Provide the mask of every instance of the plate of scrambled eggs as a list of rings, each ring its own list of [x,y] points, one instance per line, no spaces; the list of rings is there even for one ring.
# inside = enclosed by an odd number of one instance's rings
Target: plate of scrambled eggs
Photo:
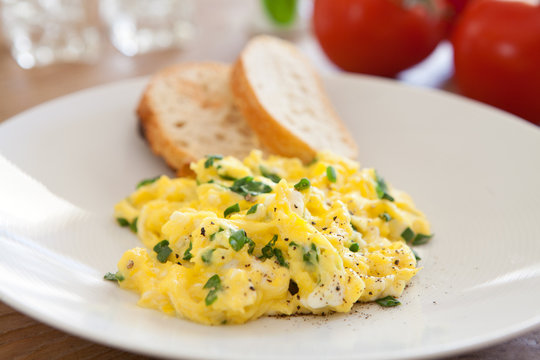
[[[539,241],[540,192],[536,190],[540,181],[540,130],[505,113],[447,94],[403,86],[390,81],[357,76],[335,75],[324,78],[330,97],[359,145],[359,163],[322,150],[311,164],[302,164],[298,159],[264,155],[256,149],[244,160],[212,153],[192,164],[194,177],[178,178],[149,152],[136,130],[132,109],[148,79],[135,79],[83,91],[39,106],[0,125],[0,248],[0,293],[2,301],[39,320],[91,340],[137,353],[172,358],[221,359],[351,359],[412,358],[449,355],[490,344],[539,326],[540,314],[532,299],[540,295]]]

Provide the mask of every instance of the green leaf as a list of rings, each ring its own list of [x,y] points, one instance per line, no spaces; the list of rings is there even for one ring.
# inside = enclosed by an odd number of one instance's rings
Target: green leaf
[[[274,256],[273,247],[275,244],[278,238],[278,235],[274,235],[272,239],[262,248],[262,255],[258,258],[262,260],[267,259],[273,258],[272,257]]]
[[[161,176],[162,175],[158,175],[158,176],[140,181],[136,186],[136,189],[138,189],[141,187],[152,184],[153,183],[158,180]]]
[[[245,244],[250,242],[250,240],[247,236],[245,231],[242,229],[235,231],[230,235],[229,239],[229,243],[234,250],[236,251],[240,251],[243,247]]]
[[[251,207],[250,208],[247,212],[246,215],[252,214],[256,212],[257,210],[257,208],[259,204],[256,204]]]
[[[289,246],[293,246],[300,247],[300,245],[293,241],[292,240],[289,244]]]
[[[192,247],[192,242],[190,241],[189,245],[185,252],[184,251],[183,260],[189,261],[193,256],[191,253]]]
[[[416,261],[422,260],[421,259],[421,258],[418,254],[414,249],[411,249],[415,257]]]
[[[137,233],[138,231],[137,225],[138,217],[136,217],[131,223],[129,226],[132,232]]]
[[[335,168],[332,166],[328,166],[326,169],[326,173],[327,177],[330,182],[335,183],[337,180],[337,176]]]
[[[387,297],[379,299],[378,298],[375,302],[381,306],[386,307],[392,307],[400,305],[401,303],[393,297],[391,296],[387,296]]]
[[[204,165],[205,168],[209,168],[209,167],[213,166],[215,160],[222,160],[224,156],[220,155],[207,155],[206,158]]]
[[[275,24],[283,26],[291,24],[296,19],[297,11],[297,0],[263,0],[263,4],[268,16]]]
[[[309,179],[306,178],[302,178],[299,182],[294,185],[294,188],[298,191],[302,191],[309,188],[311,184],[310,183]]]
[[[224,214],[224,216],[225,218],[229,216],[230,214],[235,213],[240,211],[240,208],[238,203],[235,204],[225,209]]]
[[[355,253],[359,251],[359,244],[355,242],[350,245],[349,249],[351,252],[355,252]]]
[[[428,242],[433,236],[433,234],[428,235],[419,233],[419,234],[416,235],[412,242],[412,244],[413,246],[422,245]]]
[[[258,195],[262,193],[269,193],[273,190],[270,186],[261,182],[253,181],[253,177],[249,176],[245,177],[234,181],[233,185],[228,189],[243,196],[249,195],[254,196]]]
[[[384,212],[378,216],[380,217],[380,218],[386,222],[388,222],[392,219],[391,217],[388,213]]]
[[[211,234],[209,239],[211,240],[209,241],[213,241],[214,240],[216,235],[220,232],[224,231],[224,229],[220,226],[218,230],[219,231],[214,232],[216,233]]]
[[[289,265],[285,260],[283,254],[281,250],[277,248],[275,248],[273,249],[274,255],[275,255],[277,260],[281,267],[282,266],[288,268],[289,266]]]
[[[263,176],[269,179],[275,183],[279,183],[279,182],[281,179],[281,177],[276,174],[269,172],[265,167],[261,166],[259,168],[261,172],[262,176]]]
[[[213,252],[217,249],[210,249],[201,255],[202,262],[209,264],[211,261],[212,256]]]
[[[414,237],[415,235],[413,231],[408,227],[401,233],[401,237],[408,243],[410,243]]]
[[[118,271],[119,272],[113,273],[109,272],[104,275],[104,279],[106,280],[119,282],[124,280],[125,279],[123,275]]]
[[[126,227],[130,226],[130,222],[127,219],[123,218],[119,217],[121,218],[116,218],[116,219],[118,223],[121,227]]]
[[[377,172],[375,172],[376,187],[375,188],[377,195],[378,199],[385,199],[390,201],[394,201],[394,198],[388,193],[388,189],[387,185],[385,181],[382,177],[379,176]]]
[[[317,261],[318,263],[319,258],[317,250],[317,247],[312,243],[310,249],[306,250],[304,248],[303,261],[314,266]]]
[[[217,289],[213,289],[211,290],[210,290],[205,299],[205,302],[206,306],[209,306],[214,303],[217,299],[217,294],[218,290]]]
[[[157,258],[159,262],[164,263],[166,262],[169,256],[172,253],[172,249],[168,246],[170,241],[166,240],[162,240],[162,241],[156,244],[153,248],[154,252],[158,253],[157,254]]]
[[[221,179],[230,181],[234,181],[237,179],[234,177],[230,176],[226,174],[218,174]]]
[[[221,281],[218,275],[216,274],[215,274],[207,280],[207,281],[203,288],[206,289],[214,288],[215,289],[221,288]]]

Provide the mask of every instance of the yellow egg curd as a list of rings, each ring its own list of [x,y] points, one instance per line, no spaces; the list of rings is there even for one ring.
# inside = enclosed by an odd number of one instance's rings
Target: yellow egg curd
[[[424,243],[431,237],[428,220],[416,208],[408,195],[391,187],[372,169],[361,169],[359,163],[322,151],[311,164],[305,165],[298,159],[274,156],[264,159],[260,151],[253,151],[242,161],[232,157],[210,156],[190,165],[197,178],[170,178],[163,176],[142,182],[135,192],[115,206],[115,216],[120,224],[136,232],[144,246],[128,250],[119,261],[117,274],[107,274],[109,279],[118,281],[120,287],[140,293],[139,305],[205,324],[229,324],[242,323],[264,315],[308,313],[349,312],[355,303],[379,300],[380,305],[395,305],[406,285],[417,272],[415,254],[409,246]]]

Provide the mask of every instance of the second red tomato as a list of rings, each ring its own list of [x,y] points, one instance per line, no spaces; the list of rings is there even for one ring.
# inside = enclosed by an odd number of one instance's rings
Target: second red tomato
[[[446,13],[445,2],[436,0],[339,0],[315,0],[313,22],[315,33],[324,51],[332,62],[344,70],[390,77],[420,62],[432,52],[445,34],[444,17]]]

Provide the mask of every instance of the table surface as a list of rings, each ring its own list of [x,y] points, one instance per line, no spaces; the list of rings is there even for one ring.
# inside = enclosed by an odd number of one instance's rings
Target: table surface
[[[222,2],[211,0],[198,1],[195,14],[196,34],[192,42],[182,50],[170,50],[142,55],[131,58],[121,55],[104,39],[102,53],[99,62],[92,64],[61,64],[28,70],[20,69],[12,58],[6,46],[0,46],[0,122],[26,109],[56,97],[89,87],[135,76],[148,75],[165,66],[178,62],[208,60],[232,62],[254,31],[248,26],[249,10],[241,0]],[[36,321],[0,302],[0,359],[53,359],[64,358],[87,359],[142,359],[146,357],[117,350],[75,337]],[[400,80],[415,85],[436,87],[456,93],[451,78],[451,51],[449,45],[443,45],[428,61],[400,76]],[[540,358],[540,329],[507,342],[479,351],[459,356],[453,359],[527,359]],[[308,31],[292,38],[322,72],[337,71],[326,59]]]

